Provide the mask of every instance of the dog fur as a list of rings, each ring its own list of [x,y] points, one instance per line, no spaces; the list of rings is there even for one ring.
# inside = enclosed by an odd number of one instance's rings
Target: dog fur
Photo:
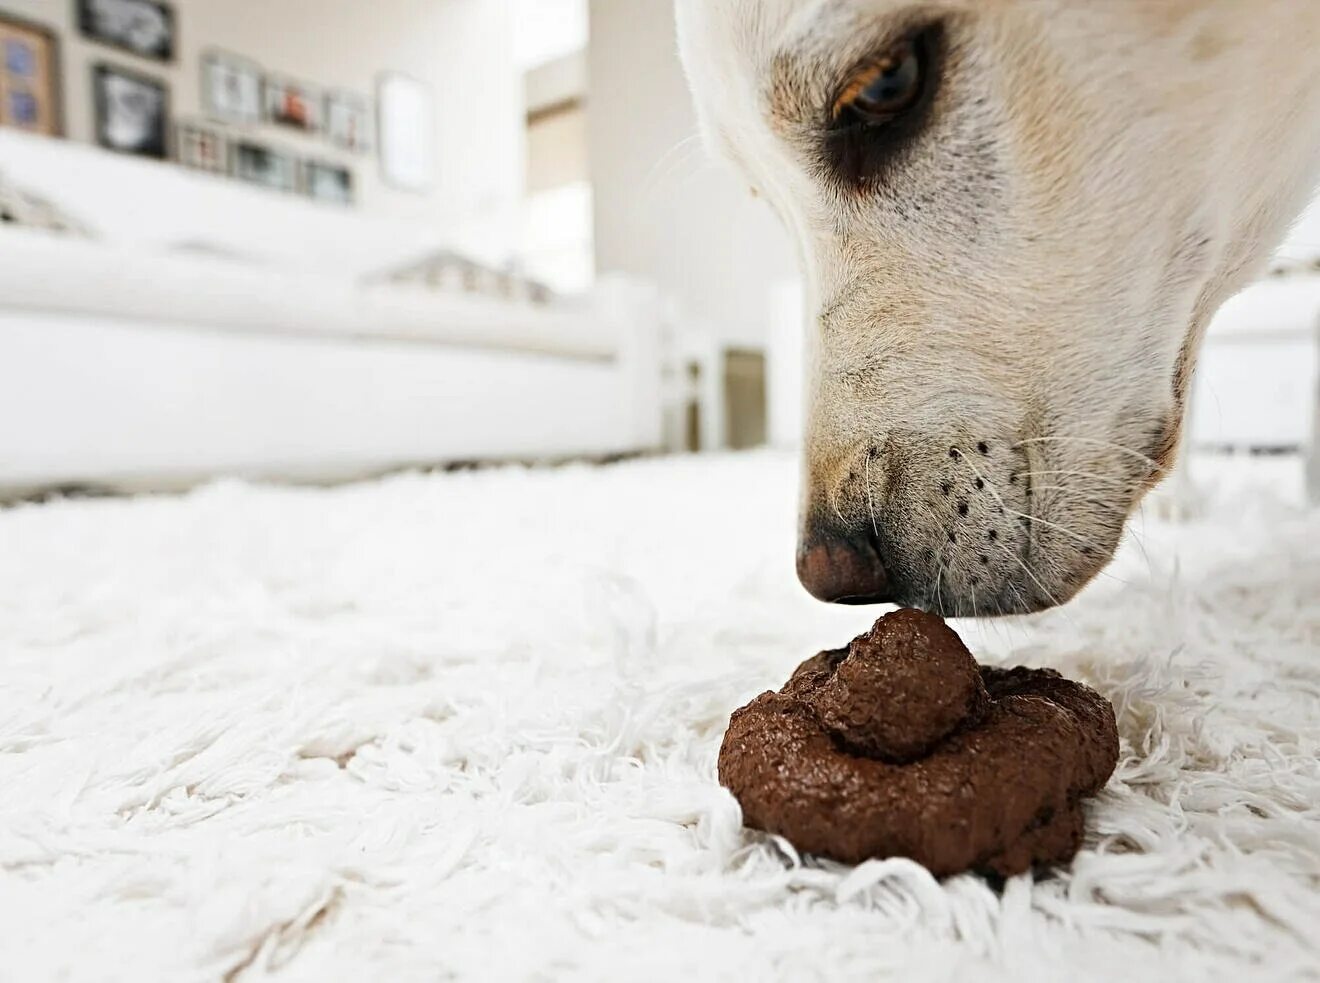
[[[1067,601],[1107,563],[1133,508],[1173,463],[1200,339],[1216,308],[1257,274],[1313,191],[1320,155],[1320,5],[1306,0],[678,0],[679,39],[707,142],[735,163],[780,215],[799,248],[810,303],[809,388],[801,540],[804,550],[823,538],[866,540],[888,570],[892,600],[955,615],[1026,612]],[[844,186],[829,174],[825,130],[832,102],[858,66],[919,27],[940,31],[939,76],[924,125],[865,187]]]

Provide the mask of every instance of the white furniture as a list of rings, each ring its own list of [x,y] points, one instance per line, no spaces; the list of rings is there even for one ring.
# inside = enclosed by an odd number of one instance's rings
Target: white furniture
[[[1209,328],[1199,362],[1188,436],[1194,446],[1246,450],[1288,449],[1309,446],[1312,440],[1312,420],[1320,358],[1320,275],[1299,273],[1258,282],[1225,303]]]
[[[57,200],[101,235],[90,239],[0,227],[0,495],[66,483],[169,488],[221,473],[331,480],[399,466],[457,461],[598,456],[654,449],[661,443],[659,306],[648,288],[610,282],[579,303],[546,308],[369,282],[369,272],[446,244],[418,223],[371,223],[353,212],[286,198],[181,169],[109,156],[94,149],[0,132],[0,166],[11,179]]]

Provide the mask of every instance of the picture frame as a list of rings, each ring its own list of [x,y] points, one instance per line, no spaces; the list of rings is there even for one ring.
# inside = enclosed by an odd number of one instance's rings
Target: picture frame
[[[377,115],[378,143],[382,176],[387,183],[398,189],[423,194],[433,186],[437,162],[434,101],[430,88],[421,81],[401,73],[384,73],[377,78]]]
[[[244,125],[256,125],[263,119],[263,69],[255,62],[215,48],[203,53],[201,64],[201,87],[204,112],[211,118]]]
[[[325,134],[331,143],[350,152],[365,153],[371,149],[372,142],[369,102],[365,96],[339,90],[332,90],[326,93],[324,124]]]
[[[163,62],[173,62],[176,46],[176,21],[174,8],[163,0],[76,0],[76,16],[79,33],[87,39],[123,50],[142,58]]]
[[[355,184],[353,170],[340,164],[309,160],[303,163],[303,192],[310,198],[317,201],[342,205],[353,205],[355,200]]]
[[[290,79],[269,75],[265,81],[265,119],[272,124],[285,126],[308,133],[320,132],[322,124],[323,101],[319,88]]]
[[[255,141],[242,140],[235,143],[231,155],[231,175],[239,180],[274,191],[292,193],[298,190],[298,161],[292,154]]]
[[[115,152],[164,160],[168,156],[169,118],[169,90],[163,81],[113,65],[102,63],[92,66],[93,100],[95,111],[95,131],[98,144]]]
[[[52,28],[0,13],[0,126],[12,127],[47,136],[63,136],[63,127],[60,52],[59,38]]]
[[[223,132],[212,126],[191,122],[182,122],[176,126],[174,147],[177,162],[190,169],[215,174],[230,174],[231,141]]]

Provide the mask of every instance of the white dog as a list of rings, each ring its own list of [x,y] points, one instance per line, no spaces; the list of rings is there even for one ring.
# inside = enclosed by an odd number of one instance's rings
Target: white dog
[[[1257,274],[1314,188],[1320,151],[1320,1],[1288,0],[678,0],[680,39],[705,135],[774,206],[798,244],[812,305],[810,392],[799,573],[811,593],[828,601],[895,601],[955,615],[1024,612],[1068,600],[1108,561],[1130,512],[1173,461],[1202,332],[1220,304]]]

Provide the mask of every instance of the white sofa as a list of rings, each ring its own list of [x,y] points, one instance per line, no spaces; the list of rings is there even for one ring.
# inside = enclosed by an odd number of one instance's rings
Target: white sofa
[[[90,239],[0,226],[0,492],[10,494],[48,486],[86,483],[124,487],[172,487],[221,473],[331,480],[399,466],[479,459],[538,459],[646,451],[661,444],[659,306],[645,286],[610,282],[579,303],[547,308],[368,282],[367,273],[450,243],[418,223],[370,223],[353,212],[286,198],[172,167],[112,157],[97,150],[0,131],[0,167],[13,180],[53,199],[100,234]]]

